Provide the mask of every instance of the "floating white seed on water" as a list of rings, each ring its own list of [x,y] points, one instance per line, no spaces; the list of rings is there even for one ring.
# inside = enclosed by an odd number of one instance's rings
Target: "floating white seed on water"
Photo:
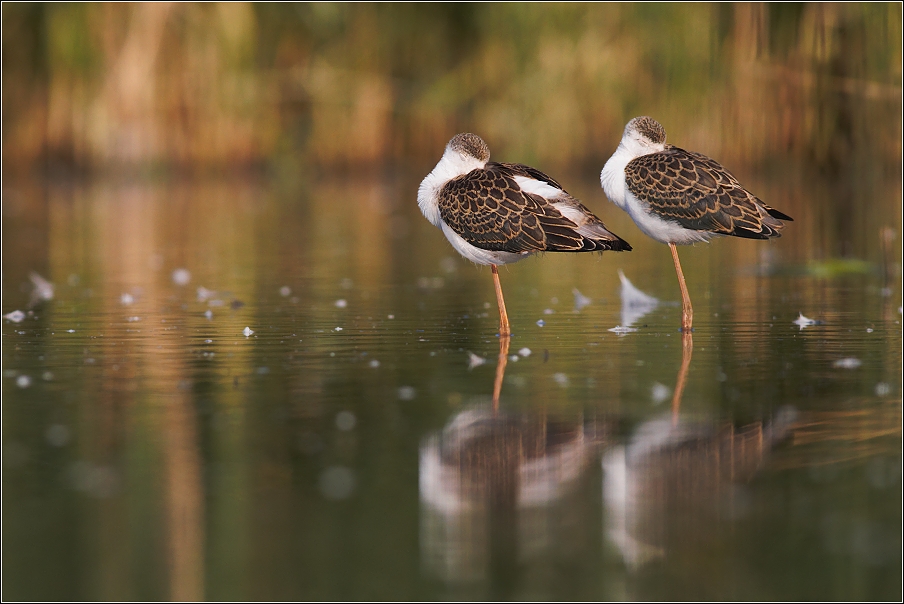
[[[242,332],[244,336],[248,337],[254,333],[254,332],[251,328],[246,326]]]
[[[638,331],[637,328],[628,327],[624,326],[616,326],[616,327],[608,329],[608,331],[618,334],[624,334]]]
[[[856,369],[862,365],[862,360],[852,357],[837,359],[833,364],[833,367],[837,368],[850,369]]]
[[[344,299],[339,299],[334,302],[334,306],[341,309],[347,307],[347,301]]]
[[[25,313],[19,310],[15,310],[5,315],[3,317],[14,323],[18,323],[22,321],[26,317]]]
[[[799,311],[799,318],[791,323],[798,325],[801,331],[806,326],[816,325],[818,321],[806,317],[801,313]]]
[[[172,278],[173,282],[177,285],[183,286],[189,283],[191,279],[191,273],[187,269],[183,268],[179,268],[174,270],[172,274]]]
[[[529,356],[530,356],[532,351],[529,348],[525,347],[518,351],[518,354],[525,358]]]
[[[469,357],[469,361],[468,366],[470,370],[486,363],[486,358],[481,357],[471,352],[468,352]]]
[[[32,298],[35,299],[48,301],[54,299],[54,285],[35,272],[33,270],[29,275],[30,280],[32,281],[33,287]]]
[[[579,311],[592,303],[592,299],[582,294],[577,288],[573,288],[572,292],[574,296],[574,303],[575,311]]]
[[[657,382],[658,383],[654,383],[651,389],[651,397],[654,404],[659,404],[666,400],[671,393],[671,391],[669,387]]]

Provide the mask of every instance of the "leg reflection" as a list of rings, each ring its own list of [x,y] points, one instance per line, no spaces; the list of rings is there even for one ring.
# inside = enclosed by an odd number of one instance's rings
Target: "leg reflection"
[[[491,266],[500,317],[499,333],[501,337],[511,336],[510,325],[508,319],[504,299],[498,274],[497,266],[494,264]]]
[[[494,414],[498,414],[499,399],[501,394],[502,382],[503,382],[510,342],[510,336],[504,335],[500,335],[500,347],[494,384],[493,397],[493,406]]]
[[[693,351],[693,338],[691,330],[687,330],[682,333],[682,363],[678,375],[672,401],[672,421],[673,425],[677,425],[678,421],[681,401],[686,383]]]
[[[479,598],[512,599],[520,582],[535,580],[534,574],[525,579],[524,564],[540,563],[563,542],[574,548],[586,532],[571,495],[605,431],[594,422],[589,433],[582,415],[550,420],[545,413],[500,410],[499,401],[510,342],[509,337],[501,337],[491,405],[474,405],[452,416],[443,429],[429,436],[420,447],[419,473],[421,510],[421,553],[425,571],[452,586],[480,586]]]

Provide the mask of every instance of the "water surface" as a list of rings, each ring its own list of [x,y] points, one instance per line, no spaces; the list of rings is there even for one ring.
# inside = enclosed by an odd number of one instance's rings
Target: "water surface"
[[[901,597],[901,356],[900,183],[872,185],[876,204],[842,230],[821,185],[779,175],[753,184],[761,197],[796,218],[779,241],[724,240],[680,250],[696,314],[692,339],[681,335],[679,295],[668,248],[647,239],[599,191],[591,174],[572,177],[570,188],[636,249],[627,254],[544,255],[501,269],[513,335],[500,373],[498,319],[490,273],[463,260],[419,214],[413,198],[420,175],[401,174],[364,179],[244,180],[9,185],[3,192],[3,314],[22,309],[24,320],[3,322],[3,501],[4,595],[11,599],[723,599],[897,599]],[[618,271],[661,303],[634,315],[628,334],[609,331],[626,323]],[[841,230],[851,254],[836,257]],[[492,401],[496,378],[502,378],[499,405]],[[795,325],[800,313],[819,323]]]

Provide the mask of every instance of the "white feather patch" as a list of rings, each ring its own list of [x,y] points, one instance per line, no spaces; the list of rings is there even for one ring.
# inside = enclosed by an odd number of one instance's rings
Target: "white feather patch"
[[[591,217],[583,211],[567,202],[559,202],[552,205],[565,217],[573,222],[578,226],[575,230],[578,234],[591,239],[609,239],[614,240],[615,236],[610,232],[598,221],[591,221]]]
[[[587,221],[587,216],[579,209],[565,202],[553,203],[553,206],[566,218],[580,226]]]
[[[552,200],[564,195],[564,191],[545,182],[528,177],[522,176],[515,176],[514,179],[523,192],[541,196],[548,200]]]

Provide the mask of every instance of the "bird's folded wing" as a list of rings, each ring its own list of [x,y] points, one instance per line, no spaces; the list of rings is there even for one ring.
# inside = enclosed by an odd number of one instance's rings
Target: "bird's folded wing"
[[[487,169],[503,172],[512,176],[529,178],[550,185],[564,194],[564,188],[555,180],[539,170],[522,164],[508,163],[499,163],[491,162],[487,164]]]
[[[609,249],[578,232],[580,228],[576,222],[566,217],[556,207],[556,203],[569,203],[592,216],[583,206],[563,191],[558,183],[538,170],[517,164],[502,164],[488,163],[486,167],[452,179],[440,191],[438,204],[442,220],[468,243],[482,249],[515,253],[527,253],[543,251],[587,251],[597,249]],[[549,190],[548,196],[557,199],[555,203],[543,195],[528,190]],[[525,190],[518,183],[526,178],[536,182],[536,187],[526,183]]]
[[[650,212],[663,219],[673,221],[687,229],[758,239],[778,236],[783,224],[780,219],[791,220],[787,216],[769,207],[748,191],[719,163],[704,155],[669,146],[661,152],[640,156],[629,162],[625,169],[627,189],[646,206]]]

